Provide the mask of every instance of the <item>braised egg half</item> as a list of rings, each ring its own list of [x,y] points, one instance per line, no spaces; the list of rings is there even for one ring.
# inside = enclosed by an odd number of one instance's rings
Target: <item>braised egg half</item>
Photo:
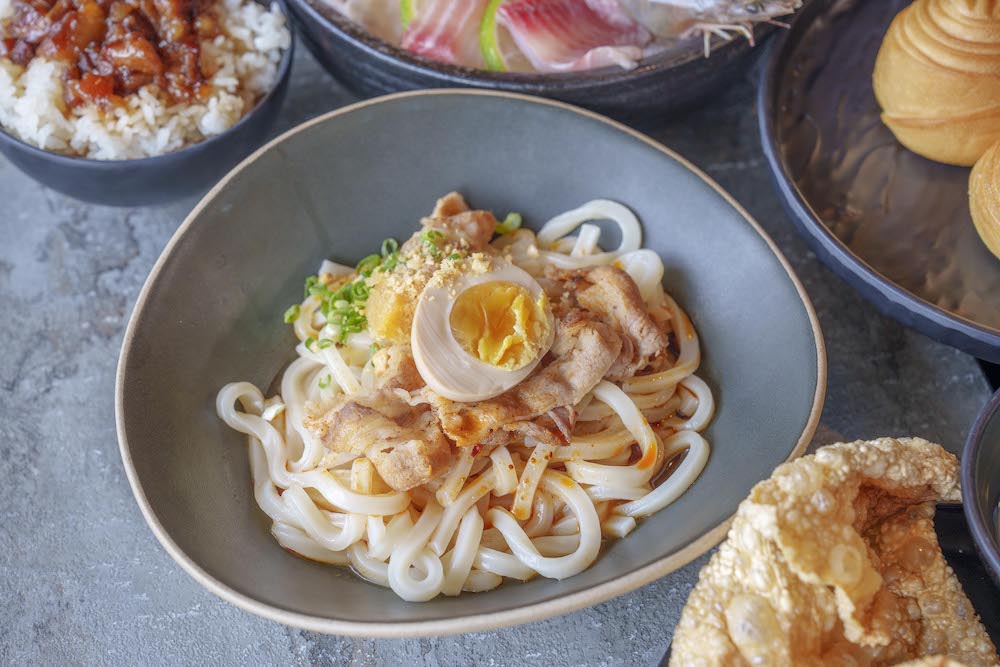
[[[451,275],[435,276],[422,292],[417,306],[411,331],[411,344],[418,371],[430,389],[447,399],[463,402],[484,400],[505,392],[528,376],[552,346],[554,331],[553,318],[546,294],[536,280],[523,270],[509,263],[493,260],[486,269],[479,272],[455,272]]]

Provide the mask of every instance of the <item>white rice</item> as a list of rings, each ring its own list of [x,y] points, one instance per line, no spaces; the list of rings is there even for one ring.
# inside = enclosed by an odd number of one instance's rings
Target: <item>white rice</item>
[[[132,159],[165,154],[222,133],[239,121],[274,84],[283,51],[289,47],[291,37],[283,15],[276,4],[269,9],[251,0],[219,0],[217,10],[224,33],[201,44],[206,73],[214,71],[208,82],[214,87],[211,97],[195,104],[172,104],[157,86],[150,85],[125,98],[126,104],[103,112],[95,103],[67,109],[63,99],[63,65],[40,58],[33,59],[26,69],[0,57],[0,126],[21,139],[46,150],[93,159],[110,160]],[[11,0],[0,0],[0,21],[11,14]]]

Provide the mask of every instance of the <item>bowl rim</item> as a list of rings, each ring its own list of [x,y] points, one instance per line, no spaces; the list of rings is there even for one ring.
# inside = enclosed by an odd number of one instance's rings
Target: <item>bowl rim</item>
[[[275,96],[276,92],[290,76],[296,44],[296,31],[293,24],[293,19],[287,0],[249,0],[269,8],[273,5],[277,5],[284,16],[290,38],[288,48],[284,49],[274,80],[271,86],[239,120],[221,133],[165,154],[128,159],[105,160],[59,153],[41,148],[27,142],[0,125],[0,144],[6,144],[19,151],[64,167],[85,168],[94,168],[105,171],[112,171],[127,167],[141,168],[183,157],[192,157],[198,153],[208,149],[246,124]]]
[[[705,56],[701,44],[692,42],[691,49],[685,48],[683,54],[657,54],[642,58],[634,69],[626,70],[614,65],[580,71],[547,73],[537,72],[501,72],[440,62],[415,54],[376,36],[321,0],[287,0],[293,15],[301,11],[343,40],[384,64],[400,65],[412,73],[443,78],[451,82],[486,88],[522,87],[537,90],[552,86],[570,88],[633,82],[663,69],[684,66]],[[730,39],[722,40],[713,36],[710,41],[710,55],[722,50],[742,49],[747,42],[737,33]],[[767,24],[761,24],[764,31],[768,28]],[[758,42],[767,36],[767,31]]]
[[[775,115],[779,106],[777,99],[782,71],[786,69],[793,41],[831,6],[832,1],[813,0],[794,16],[790,28],[769,44],[756,101],[759,131],[763,152],[782,203],[799,230],[823,262],[882,312],[938,341],[995,362],[1000,362],[1000,331],[945,309],[922,298],[905,289],[883,274],[854,252],[829,229],[798,187],[779,146]]]
[[[960,478],[963,498],[963,508],[970,531],[984,561],[993,572],[996,579],[1000,582],[1000,537],[996,534],[984,509],[975,502],[975,469],[974,462],[979,451],[984,445],[984,437],[987,427],[1000,413],[1000,390],[997,390],[984,406],[972,426],[962,451]]]
[[[199,566],[175,543],[159,521],[146,496],[133,463],[126,432],[124,409],[125,370],[129,364],[136,330],[144,315],[150,293],[173,250],[202,212],[235,175],[285,140],[313,126],[367,107],[420,96],[470,96],[509,99],[552,107],[598,121],[645,143],[676,161],[710,186],[738,212],[767,245],[794,286],[808,317],[816,349],[817,376],[811,409],[799,438],[785,460],[793,460],[804,452],[817,428],[825,399],[827,371],[825,343],[817,315],[803,285],[786,258],[771,238],[735,199],[693,164],[654,140],[622,124],[595,113],[561,102],[508,92],[455,89],[431,89],[397,93],[362,101],[323,114],[291,129],[267,143],[245,159],[204,196],[174,233],[155,263],[138,296],[125,332],[116,373],[115,404],[116,428],[122,460],[130,486],[146,522],[167,553],[194,579],[216,595],[244,610],[279,623],[315,632],[359,637],[392,638],[455,634],[493,630],[562,615],[605,601],[636,589],[687,564],[720,542],[725,537],[734,514],[675,553],[596,586],[564,596],[499,612],[423,621],[373,622],[346,621],[296,612],[259,601],[222,583]]]

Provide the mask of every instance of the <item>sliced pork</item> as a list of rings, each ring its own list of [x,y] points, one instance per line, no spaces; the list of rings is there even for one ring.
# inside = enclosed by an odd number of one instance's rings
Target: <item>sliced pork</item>
[[[369,458],[384,481],[397,491],[404,491],[426,483],[446,471],[451,463],[451,445],[445,436],[435,415],[426,405],[411,406],[397,394],[397,390],[414,391],[424,385],[407,346],[394,346],[378,353],[373,359],[377,377],[375,391],[368,395],[344,399],[319,417],[307,417],[304,421],[306,428],[331,452]]]
[[[650,316],[635,283],[627,273],[613,266],[598,266],[589,268],[569,271],[557,269],[549,269],[545,275],[555,284],[550,291],[569,301],[570,306],[583,308],[613,326],[623,339],[620,354],[605,376],[612,381],[623,381],[633,376],[667,351],[668,337]]]
[[[551,362],[508,391],[492,399],[473,403],[461,403],[438,399],[435,405],[444,431],[458,446],[471,446],[479,443],[498,430],[523,431],[529,422],[549,413],[548,421],[552,423],[559,437],[569,426],[569,417],[557,409],[576,404],[600,382],[619,355],[622,342],[612,328],[577,309],[567,314],[557,322],[554,342],[550,353],[555,357]]]
[[[422,220],[422,229],[414,234],[401,248],[401,252],[404,256],[415,250],[425,243],[427,230],[440,232],[444,242],[456,244],[472,252],[484,251],[495,233],[496,219],[491,212],[482,210],[472,210],[460,194],[453,192],[438,200],[434,209],[430,216]]]

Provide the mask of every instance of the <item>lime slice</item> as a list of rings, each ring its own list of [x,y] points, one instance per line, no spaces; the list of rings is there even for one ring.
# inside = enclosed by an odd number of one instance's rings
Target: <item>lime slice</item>
[[[487,69],[493,71],[508,71],[500,50],[496,22],[496,11],[505,0],[490,0],[481,22],[479,31],[480,49]]]
[[[402,26],[405,30],[414,17],[415,11],[415,0],[400,0],[400,14]]]

